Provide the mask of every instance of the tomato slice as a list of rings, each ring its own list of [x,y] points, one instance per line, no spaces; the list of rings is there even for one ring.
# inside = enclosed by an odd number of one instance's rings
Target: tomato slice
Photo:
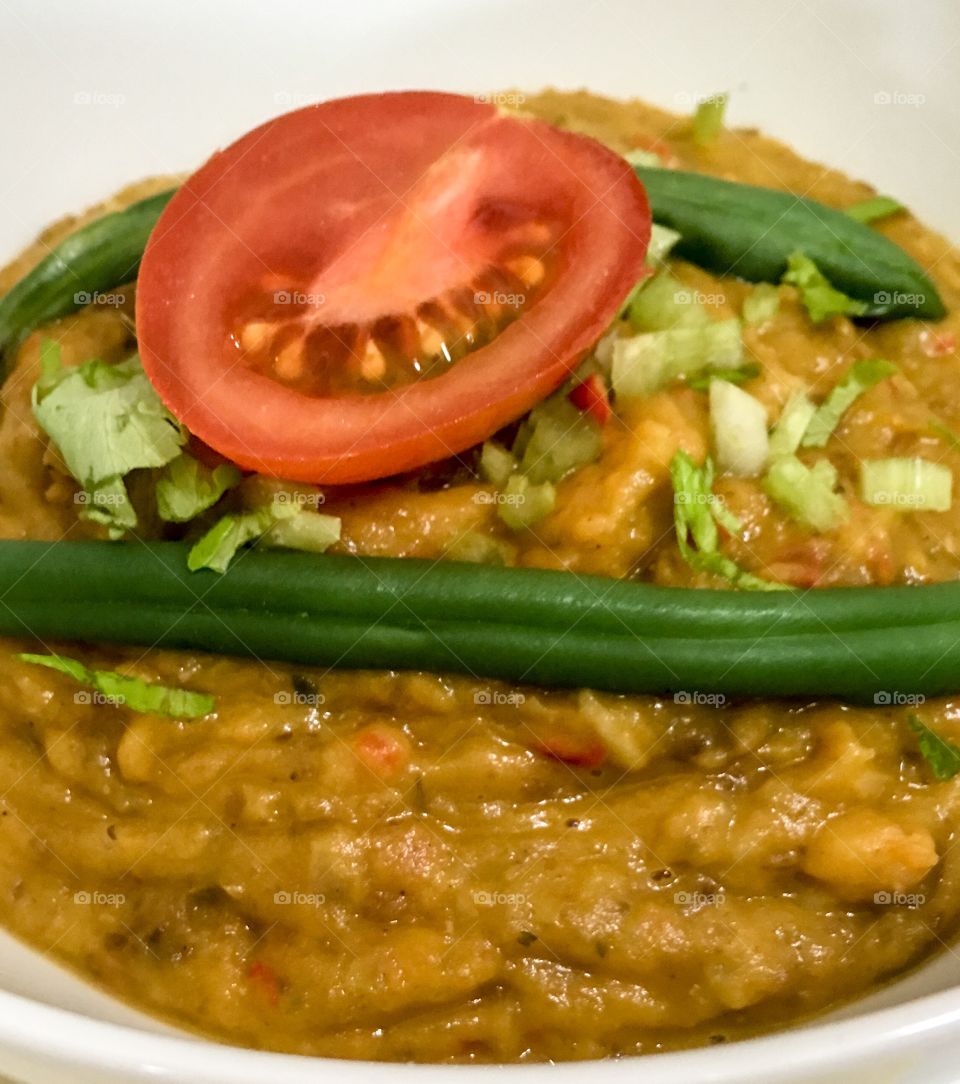
[[[419,467],[463,450],[517,418],[561,384],[613,319],[624,297],[643,274],[651,217],[643,188],[623,159],[594,141],[462,96],[428,92],[402,92],[334,100],[287,114],[258,127],[215,156],[182,186],[161,217],[147,245],[138,280],[137,327],[144,369],[168,407],[204,443],[247,469],[298,481],[332,483],[366,481]]]

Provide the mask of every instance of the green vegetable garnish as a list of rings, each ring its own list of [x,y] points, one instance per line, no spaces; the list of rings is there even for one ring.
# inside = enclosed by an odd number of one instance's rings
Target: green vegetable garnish
[[[340,518],[307,511],[301,504],[277,496],[270,505],[242,513],[224,516],[207,531],[191,548],[188,559],[188,566],[192,572],[206,568],[223,574],[239,549],[248,543],[259,540],[268,545],[320,553],[340,539]]]
[[[818,460],[811,468],[795,457],[787,455],[772,462],[763,482],[764,491],[786,510],[791,517],[802,525],[819,532],[830,531],[841,525],[850,516],[846,500],[836,491],[837,471],[827,459]]]
[[[750,292],[743,302],[742,315],[745,324],[752,326],[762,325],[775,317],[779,309],[780,301],[779,288],[771,283],[759,283]]]
[[[804,252],[836,289],[867,306],[864,315],[874,318],[915,317],[938,319],[946,313],[936,288],[916,261],[888,238],[846,214],[809,199],[781,191],[747,185],[691,172],[633,167],[646,188],[655,221],[681,233],[673,253],[720,275],[734,275],[752,282],[778,283],[786,270],[789,255],[799,250]]]
[[[729,96],[725,93],[712,95],[699,103],[695,112],[692,125],[692,131],[694,142],[700,146],[705,146],[715,141],[722,130]]]
[[[580,410],[562,393],[546,399],[532,410],[518,432],[517,437],[511,450],[513,457],[519,461],[519,470],[533,483],[558,482],[575,469],[594,461],[599,457],[602,447],[601,428],[594,418]]]
[[[236,485],[242,477],[241,471],[230,464],[221,464],[211,469],[184,451],[168,463],[159,474],[156,484],[156,498],[159,515],[164,521],[181,523],[191,520],[214,505],[226,491]]]
[[[864,316],[869,310],[866,302],[851,298],[834,287],[813,261],[800,250],[789,255],[787,269],[782,278],[782,282],[796,286],[800,292],[802,301],[814,323],[818,324],[834,316]]]
[[[674,493],[674,520],[677,540],[682,556],[693,569],[724,578],[740,588],[764,591],[782,590],[783,585],[764,580],[740,568],[736,563],[719,552],[718,522],[733,535],[743,528],[712,490],[714,471],[712,461],[708,458],[702,467],[697,465],[687,452],[680,450],[672,457],[670,470]]]
[[[163,209],[172,197],[173,189],[135,203],[122,211],[105,215],[74,232],[63,241],[0,300],[0,360],[6,361],[15,347],[36,327],[82,307],[93,296],[135,279],[146,242]]]
[[[960,772],[960,748],[940,736],[926,725],[915,715],[910,715],[907,723],[917,736],[919,749],[937,779],[943,782],[952,779]]]
[[[535,483],[525,474],[513,474],[501,491],[498,509],[500,517],[507,526],[515,530],[530,528],[551,512],[555,505],[555,488],[550,481]]]
[[[897,372],[897,367],[884,358],[858,360],[817,409],[806,430],[802,441],[803,447],[824,447],[844,414],[860,395]]]
[[[59,348],[51,342],[42,344],[42,373],[33,390],[33,411],[41,428],[57,447],[70,474],[80,483],[86,494],[81,516],[106,524],[115,537],[136,526],[136,518],[122,478],[134,469],[162,467],[178,456],[187,436],[184,430],[165,407],[143,371],[137,355],[112,366],[96,359],[71,368],[62,367]]]
[[[866,224],[885,218],[905,210],[904,206],[893,198],[884,195],[866,199],[846,208],[845,213],[856,221]]]
[[[708,392],[712,380],[717,379],[737,385],[748,382],[758,376],[762,370],[758,363],[749,363],[741,367],[733,368],[718,367],[710,369],[706,373],[687,378],[687,383],[690,388],[703,392]]]
[[[628,319],[638,330],[647,332],[665,330],[681,327],[700,327],[709,322],[709,314],[705,308],[696,298],[693,292],[667,271],[662,271],[645,282],[637,292],[627,311]]]
[[[133,711],[165,715],[176,719],[190,719],[205,716],[214,710],[216,700],[210,695],[149,682],[112,671],[91,670],[75,659],[54,654],[46,655],[22,653],[15,656],[24,662],[49,668],[69,676],[79,683],[91,687],[104,698],[105,702],[128,708]]]
[[[860,494],[865,503],[876,506],[888,506],[903,511],[949,511],[952,506],[952,472],[947,466],[917,457],[894,457],[883,459],[865,460],[861,462],[861,481]]]
[[[613,390],[618,396],[629,397],[649,395],[676,379],[693,376],[714,369],[737,369],[744,362],[740,319],[732,318],[693,327],[679,327],[617,339],[614,343],[611,379]]]
[[[926,585],[758,591],[684,589],[568,572],[407,558],[350,557],[255,549],[221,575],[187,570],[188,544],[162,541],[120,545],[103,541],[57,542],[0,541],[0,634],[170,647],[320,666],[453,672],[540,685],[661,694],[683,689],[750,697],[829,696],[872,702],[876,692],[892,689],[929,696],[955,693],[960,665],[960,581]]]
[[[817,408],[804,391],[797,391],[790,397],[770,435],[769,455],[771,459],[792,455],[799,447],[812,419],[817,412]]]

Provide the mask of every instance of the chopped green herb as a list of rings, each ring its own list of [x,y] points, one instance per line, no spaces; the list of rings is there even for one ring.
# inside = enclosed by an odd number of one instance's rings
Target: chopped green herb
[[[865,460],[861,462],[861,498],[865,503],[875,506],[889,506],[902,511],[949,511],[952,506],[952,472],[947,466],[918,457],[893,457],[884,459]]]
[[[866,302],[850,298],[832,285],[819,269],[815,263],[800,251],[796,251],[789,256],[787,269],[782,278],[782,282],[794,285],[800,292],[802,301],[814,323],[818,324],[829,318],[840,315],[847,316],[862,316],[870,309]]]
[[[680,327],[617,339],[613,342],[611,376],[612,389],[618,396],[633,397],[649,395],[681,376],[689,377],[712,369],[740,367],[743,361],[743,345],[739,318],[706,323],[700,327]]]
[[[76,367],[62,368],[58,351],[47,348],[43,372],[33,391],[33,409],[39,424],[58,448],[70,473],[86,489],[135,469],[161,467],[177,456],[186,439],[184,430],[163,404],[144,373],[137,355],[114,366],[94,359]]]
[[[786,455],[773,461],[763,482],[764,491],[786,510],[791,517],[802,525],[818,532],[829,531],[842,524],[850,516],[846,500],[835,491],[837,483],[837,470],[827,459],[821,459],[810,468],[793,455]]]
[[[62,656],[23,653],[16,656],[24,662],[49,668],[69,676],[79,683],[91,687],[104,698],[105,703],[112,703],[140,712],[159,714],[179,719],[190,719],[205,716],[214,710],[216,700],[210,695],[149,682],[112,671],[91,670],[77,660]]]
[[[816,411],[808,426],[802,441],[804,447],[824,447],[844,414],[860,395],[897,372],[897,367],[885,359],[876,358],[860,360],[854,363],[841,382],[837,384]]]
[[[797,391],[789,399],[771,433],[769,451],[771,460],[783,456],[793,455],[799,447],[809,425],[817,410],[815,405],[804,391]]]
[[[743,477],[756,475],[762,470],[768,458],[769,444],[766,409],[760,401],[733,383],[720,379],[712,379],[709,390],[711,435],[717,463],[722,471]]]
[[[743,302],[742,314],[745,325],[756,326],[766,323],[775,317],[779,309],[780,301],[779,288],[771,283],[759,283],[752,289]]]
[[[509,563],[513,555],[508,545],[480,532],[468,531],[447,548],[446,553],[449,558],[470,563],[503,566]]]
[[[717,379],[733,384],[738,385],[748,382],[760,375],[761,369],[760,365],[756,363],[749,363],[741,367],[733,368],[714,368],[703,374],[696,375],[688,378],[687,383],[690,388],[702,392],[708,392],[712,380]]]
[[[725,93],[711,95],[698,104],[693,120],[692,129],[694,142],[700,146],[705,146],[715,141],[723,128],[725,114],[729,96]]]
[[[188,557],[188,566],[191,571],[207,568],[223,574],[241,547],[258,539],[270,545],[322,553],[340,537],[340,518],[308,511],[295,502],[276,499],[269,505],[243,513],[224,516],[207,531],[193,546]]]
[[[623,156],[628,163],[632,166],[653,167],[662,167],[663,163],[660,155],[653,151],[640,148],[630,150]]]
[[[516,460],[509,450],[497,441],[488,440],[482,446],[479,464],[480,475],[484,480],[497,487],[502,487],[510,476],[517,468]]]
[[[236,485],[242,477],[241,471],[230,464],[221,464],[211,469],[186,452],[182,452],[162,469],[156,481],[156,498],[159,515],[164,521],[181,523],[189,521],[214,505],[226,491]]]
[[[937,779],[943,781],[952,780],[960,771],[960,748],[940,736],[926,725],[915,715],[910,715],[907,723],[917,736],[919,749]]]
[[[938,419],[932,419],[929,424],[929,427],[932,432],[946,442],[955,450],[960,450],[960,436]]]
[[[518,432],[517,437],[511,450],[513,458],[519,461],[519,470],[534,483],[557,482],[574,470],[594,461],[599,457],[602,447],[601,427],[596,420],[569,401],[564,390],[540,403],[532,410]]]
[[[709,314],[693,292],[667,271],[662,271],[645,282],[634,298],[628,310],[628,319],[638,330],[648,332],[664,330],[680,327],[701,327],[709,322]]]
[[[738,533],[742,526],[712,491],[714,468],[709,458],[701,468],[685,451],[680,450],[672,457],[670,469],[674,492],[674,518],[677,540],[682,556],[693,569],[725,578],[739,588],[768,591],[784,589],[784,585],[764,580],[740,568],[736,563],[719,552],[718,521],[731,533]]]
[[[531,527],[551,512],[555,504],[555,488],[550,482],[535,483],[525,474],[513,474],[501,492],[498,510],[501,519],[510,529],[518,530]]]
[[[904,206],[893,198],[885,196],[878,196],[863,200],[847,208],[846,214],[857,221],[863,223],[870,223],[890,216],[905,210]]]

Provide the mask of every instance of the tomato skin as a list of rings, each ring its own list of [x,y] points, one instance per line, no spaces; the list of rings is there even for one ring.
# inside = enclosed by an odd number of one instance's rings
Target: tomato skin
[[[213,158],[186,182],[170,202],[148,242],[138,281],[137,322],[143,366],[167,406],[203,442],[246,469],[298,482],[357,483],[415,469],[478,443],[521,415],[559,386],[607,327],[630,288],[642,277],[651,219],[644,191],[628,163],[600,144],[532,119],[503,116],[491,105],[454,95],[421,91],[340,99],[296,111],[259,126]],[[226,320],[232,305],[255,282],[290,267],[301,270],[305,287],[325,286],[336,308],[350,319],[364,313],[384,291],[396,305],[429,299],[429,291],[459,274],[459,264],[487,258],[477,212],[480,198],[499,205],[518,206],[565,223],[555,249],[556,273],[515,323],[443,374],[380,393],[309,397],[238,362],[225,362]],[[409,201],[442,237],[440,247],[412,230]],[[364,256],[380,258],[380,279]],[[375,282],[377,289],[364,292],[356,283]],[[432,258],[416,260],[425,244]]]

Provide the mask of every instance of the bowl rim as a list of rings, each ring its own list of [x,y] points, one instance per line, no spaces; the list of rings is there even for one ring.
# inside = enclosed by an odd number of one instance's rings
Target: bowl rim
[[[128,1074],[130,1081],[168,1079],[184,1084],[259,1084],[268,1079],[280,1084],[314,1084],[328,1074],[344,1084],[381,1080],[392,1084],[428,1075],[435,1081],[484,1071],[537,1084],[582,1073],[586,1064],[609,1081],[635,1081],[639,1064],[643,1066],[643,1084],[748,1084],[797,1078],[799,1074],[887,1061],[892,1055],[911,1056],[960,1028],[960,986],[840,1020],[807,1024],[764,1036],[737,1041],[727,1045],[606,1060],[475,1065],[378,1062],[336,1059],[250,1049],[192,1035],[155,1033],[130,1025],[97,1019],[0,990],[0,1043],[39,1063],[93,1071]]]

